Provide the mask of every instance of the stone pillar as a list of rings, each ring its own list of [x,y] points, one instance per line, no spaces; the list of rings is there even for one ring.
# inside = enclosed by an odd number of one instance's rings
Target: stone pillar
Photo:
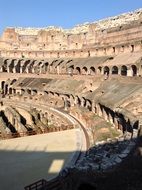
[[[68,107],[67,98],[64,98],[64,110],[67,111],[68,109]]]
[[[84,107],[85,105],[85,99],[83,97],[81,100],[81,106]]]
[[[39,72],[41,75],[42,71],[42,66],[40,66],[39,68]]]
[[[22,72],[23,68],[21,65],[20,69],[20,73],[24,72],[23,71]]]
[[[10,73],[10,68],[11,67],[7,66],[7,73]]]
[[[29,73],[29,69],[27,65],[26,69],[26,73]]]
[[[121,68],[122,67],[118,68],[118,75],[121,75]]]
[[[60,69],[58,65],[57,67],[57,73],[59,76],[60,73]]]
[[[106,121],[109,121],[108,116],[105,110],[103,110],[103,116]]]
[[[133,73],[132,68],[128,68],[127,71],[127,76],[133,76]]]
[[[113,119],[111,115],[109,113],[108,118],[109,121],[112,125],[113,123]]]
[[[32,73],[35,73],[35,70],[33,66],[32,69]]]
[[[13,67],[13,73],[16,73],[16,67]]]
[[[70,97],[70,103],[71,107],[73,107],[75,103],[74,104],[74,100],[73,97]]]
[[[1,66],[0,68],[0,72],[3,72],[3,68]]]

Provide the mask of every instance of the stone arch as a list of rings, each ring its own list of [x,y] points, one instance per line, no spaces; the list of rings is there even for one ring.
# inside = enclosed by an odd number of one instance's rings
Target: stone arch
[[[7,72],[8,60],[10,59],[5,59],[3,63],[2,68],[3,72]]]
[[[86,69],[88,68],[84,66],[82,69],[82,74],[87,74],[88,69]]]
[[[13,94],[16,94],[16,89],[13,89]]]
[[[48,91],[44,91],[44,94],[48,95],[49,94]]]
[[[11,85],[13,85],[17,80],[18,79],[13,79],[10,84]]]
[[[27,59],[29,60],[25,60],[25,62],[21,62],[20,67],[20,73],[24,73],[27,72],[28,73],[29,72],[28,69],[27,69],[30,64],[31,60]]]
[[[74,65],[72,65],[68,67],[67,71],[69,75],[72,75],[74,70]]]
[[[49,68],[49,63],[47,62],[44,63],[45,72],[48,72]]]
[[[133,51],[134,53],[135,48],[136,47],[132,44],[130,47],[132,53]]]
[[[10,61],[12,62],[8,64],[10,65],[7,65],[9,71],[7,72],[13,73],[14,63],[16,60],[17,59],[13,59]]]
[[[76,74],[80,75],[81,74],[81,70],[80,67],[76,67]]]
[[[98,74],[101,74],[102,72],[102,67],[100,65],[97,70]]]
[[[79,106],[81,106],[81,101],[79,97],[77,95],[75,98],[75,104]]]
[[[123,65],[121,68],[121,75],[123,76],[127,76],[127,66]]]
[[[27,93],[31,95],[31,90],[29,89],[27,89]]]
[[[90,111],[92,111],[92,102],[90,100],[86,100],[86,108]]]
[[[9,90],[9,94],[12,94],[12,88],[10,86]]]
[[[71,106],[74,106],[75,101],[75,97],[71,94],[70,95],[70,102]]]
[[[102,73],[105,75],[109,75],[110,70],[108,66],[105,66],[103,69],[104,72]]]
[[[113,66],[112,69],[112,74],[118,74],[118,67],[117,66]]]
[[[4,90],[4,94],[7,94],[8,92],[8,84],[5,84]]]
[[[81,99],[81,106],[84,107],[86,106],[86,100],[83,96]]]
[[[50,91],[48,93],[50,97],[54,96],[54,92]]]
[[[38,94],[37,93],[37,91],[38,90],[35,89],[31,90],[31,94],[34,95]]]
[[[90,73],[91,75],[95,75],[96,69],[95,71],[95,67],[91,66],[90,69]]]
[[[25,90],[26,89],[21,89],[21,95],[24,94]]]
[[[5,82],[6,81],[2,81],[1,84],[1,89],[4,90]]]
[[[133,65],[131,66],[132,70],[132,76],[137,76],[137,70],[138,70],[136,65]]]
[[[60,94],[56,92],[53,94],[57,97],[61,96],[60,95]]]
[[[20,65],[23,60],[24,59],[19,59],[18,61],[17,59],[17,64],[15,66],[15,71],[16,73],[20,73]]]

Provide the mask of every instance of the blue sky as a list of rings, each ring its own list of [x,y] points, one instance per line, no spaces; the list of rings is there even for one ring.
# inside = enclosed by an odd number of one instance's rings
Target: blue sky
[[[139,8],[142,8],[142,0],[0,0],[0,33],[7,27],[11,26],[12,27],[39,27],[56,26],[60,26],[64,28],[71,28],[77,24],[81,24],[85,22],[92,22],[104,18],[117,15],[126,12],[132,11]]]

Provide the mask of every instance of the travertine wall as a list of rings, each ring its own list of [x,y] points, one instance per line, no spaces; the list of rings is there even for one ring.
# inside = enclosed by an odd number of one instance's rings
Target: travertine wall
[[[1,56],[14,57],[24,57],[28,58],[41,57],[53,58],[66,57],[83,57],[109,55],[119,54],[119,53],[123,52],[140,51],[142,48],[142,8],[133,12],[109,18],[92,23],[86,23],[75,27],[71,29],[64,29],[55,27],[41,28],[6,28],[3,33],[0,39],[0,46]]]

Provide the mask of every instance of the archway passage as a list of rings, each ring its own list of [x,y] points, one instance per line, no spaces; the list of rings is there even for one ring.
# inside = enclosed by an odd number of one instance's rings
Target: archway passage
[[[95,75],[95,71],[96,72],[94,67],[90,67],[90,73],[91,75]]]
[[[105,75],[109,75],[109,67],[105,66],[104,69],[104,73]]]
[[[127,76],[127,68],[124,64],[121,68],[121,75],[123,76]]]
[[[87,74],[88,69],[86,68],[88,67],[83,67],[82,70],[82,74]]]
[[[131,68],[132,66],[132,76],[137,76],[137,69],[136,65],[132,65]]]
[[[81,74],[81,69],[78,67],[76,67],[76,74],[79,74],[77,75]]]
[[[118,67],[117,66],[113,66],[112,69],[112,74],[118,74]]]

